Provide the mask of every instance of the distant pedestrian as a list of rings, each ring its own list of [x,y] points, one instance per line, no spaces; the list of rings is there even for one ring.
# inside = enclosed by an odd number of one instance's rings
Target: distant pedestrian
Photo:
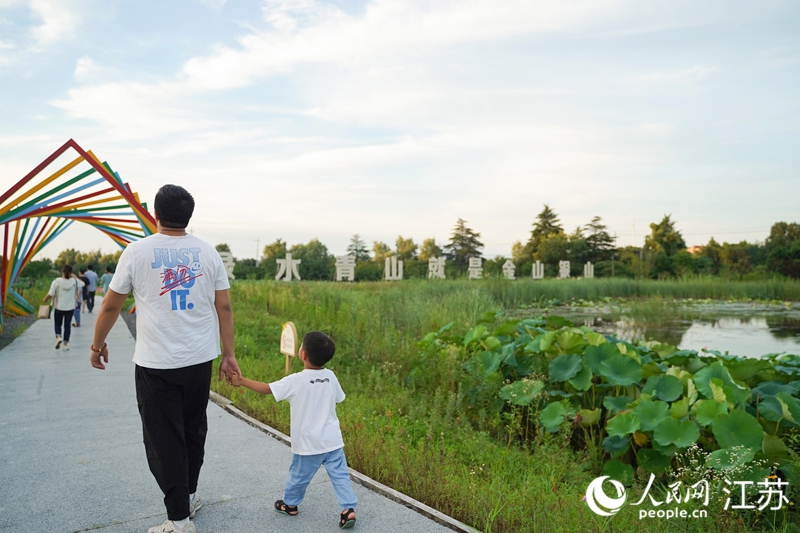
[[[73,313],[74,321],[72,325],[74,327],[81,327],[81,307],[84,301],[83,298],[83,289],[77,291],[77,299],[75,307]],[[76,276],[76,278],[80,280],[80,278]]]
[[[88,312],[92,313],[94,307],[96,290],[97,286],[98,277],[92,268],[94,268],[92,264],[89,264],[85,273],[85,277],[87,278],[89,282],[88,286],[87,305]]]
[[[149,529],[148,533],[195,533],[195,524],[190,520],[203,503],[196,493],[208,427],[207,412],[213,360],[222,353],[218,377],[229,383],[233,375],[240,376],[234,349],[234,328],[227,273],[220,257],[214,247],[185,231],[194,209],[194,199],[184,188],[166,184],[156,194],[154,205],[157,233],[128,245],[119,259],[116,273],[106,289],[96,323],[90,358],[93,367],[104,370],[109,352],[105,340],[117,320],[129,292],[133,291],[137,307],[137,338],[134,355],[136,392],[148,465],[164,495],[168,518],[163,524]]]
[[[110,286],[111,280],[113,279],[113,275],[112,271],[111,266],[106,266],[105,271],[101,278],[102,288],[103,286],[103,292],[106,293]]]
[[[81,280],[84,284],[82,291],[82,310],[85,312],[88,298],[88,290],[89,280],[85,276],[86,270],[87,269],[83,268],[78,270],[79,272],[77,276],[79,280]]]
[[[76,305],[79,293],[84,284],[75,276],[71,265],[64,265],[62,268],[62,276],[53,281],[47,294],[43,299],[43,303],[47,303],[52,297],[53,300],[56,342],[55,349],[61,348],[63,342],[63,350],[69,350],[68,344],[70,339],[71,329],[71,321]],[[62,322],[63,324],[63,339],[62,336]]]
[[[304,365],[304,370],[272,383],[262,383],[234,375],[232,379],[234,386],[242,386],[263,394],[273,394],[276,401],[287,400],[290,405],[292,448],[292,460],[285,485],[284,498],[275,502],[274,507],[276,511],[291,516],[298,515],[298,506],[303,500],[307,487],[320,466],[324,465],[340,505],[339,527],[343,529],[353,527],[356,521],[355,507],[358,502],[353,491],[343,448],[344,444],[335,405],[345,400],[345,395],[334,373],[322,367],[335,355],[335,344],[330,337],[319,331],[313,331],[305,334],[298,354]]]

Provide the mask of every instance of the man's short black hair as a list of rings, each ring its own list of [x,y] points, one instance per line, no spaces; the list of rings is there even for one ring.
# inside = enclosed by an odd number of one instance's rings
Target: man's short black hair
[[[161,187],[156,194],[154,202],[154,209],[158,216],[162,226],[175,229],[185,229],[188,225],[194,209],[194,200],[190,193],[182,187],[177,185],[168,184]]]
[[[93,270],[94,268],[93,264],[90,264],[87,266],[88,270]]]
[[[302,346],[307,355],[310,362],[317,367],[322,367],[331,360],[335,352],[335,343],[329,336],[319,331],[312,331],[305,334],[303,338]]]

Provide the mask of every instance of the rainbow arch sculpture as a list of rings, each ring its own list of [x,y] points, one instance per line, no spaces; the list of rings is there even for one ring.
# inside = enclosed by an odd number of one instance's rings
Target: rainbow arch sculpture
[[[106,162],[100,162],[91,151],[84,150],[71,138],[0,197],[0,222],[3,236],[2,261],[0,268],[0,296],[2,308],[0,315],[0,332],[3,315],[27,315],[34,311],[34,307],[13,289],[13,285],[28,262],[43,248],[76,222],[89,224],[105,234],[124,249],[129,243],[156,232],[155,221],[139,198]],[[63,155],[69,161],[64,165],[62,160],[56,163]],[[38,176],[44,172],[43,179]]]

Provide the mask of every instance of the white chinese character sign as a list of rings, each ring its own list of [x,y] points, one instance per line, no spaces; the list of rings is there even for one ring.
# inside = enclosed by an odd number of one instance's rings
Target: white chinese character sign
[[[541,262],[537,260],[532,267],[532,279],[544,279],[544,266]]]
[[[291,281],[293,277],[300,281],[301,278],[298,271],[298,266],[302,261],[299,259],[292,259],[292,253],[287,253],[284,259],[278,259],[276,260],[278,267],[278,272],[275,277],[276,280],[280,280],[283,275],[283,281]]]
[[[403,279],[403,261],[398,261],[397,256],[392,256],[391,259],[387,258],[385,260],[385,281],[395,281]]]
[[[355,270],[356,260],[354,256],[350,255],[344,255],[342,256],[336,256],[336,281],[342,281],[346,279],[352,282],[355,278]]]
[[[513,262],[509,259],[507,259],[502,267],[503,274],[506,279],[513,280],[515,279],[515,266]]]
[[[559,279],[566,279],[570,277],[570,261],[559,261]]]
[[[445,257],[439,257],[437,258],[430,258],[428,262],[428,272],[427,277],[430,279],[446,279],[445,268]]]
[[[482,265],[482,259],[479,257],[470,257],[469,260],[469,264],[468,269],[469,279],[481,279],[483,270]]]
[[[594,266],[591,262],[587,262],[584,266],[584,278],[593,278],[594,276]]]
[[[218,252],[222,260],[227,273],[228,279],[235,279],[233,272],[235,266],[235,262],[232,253],[228,251],[222,251]]]

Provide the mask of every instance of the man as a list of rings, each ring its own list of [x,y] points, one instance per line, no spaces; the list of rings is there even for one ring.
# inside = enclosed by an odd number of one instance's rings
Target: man
[[[213,360],[220,354],[220,338],[222,342],[222,359],[218,376],[229,383],[233,375],[241,376],[234,352],[232,309],[230,303],[228,278],[220,256],[212,246],[185,232],[194,208],[194,200],[186,190],[176,185],[165,185],[155,194],[154,209],[158,233],[130,244],[121,255],[116,272],[105,295],[96,323],[90,359],[93,367],[103,370],[108,360],[107,336],[117,319],[128,293],[132,290],[137,304],[137,337],[134,355],[136,391],[149,467],[164,494],[168,518],[162,525],[149,529],[149,533],[188,533],[197,531],[191,519],[202,504],[195,492],[203,459],[207,424],[206,414]]]
[[[85,273],[85,276],[88,280],[88,293],[87,304],[88,312],[92,313],[94,307],[97,284],[98,277],[96,273],[94,272],[92,264],[89,264]]]

